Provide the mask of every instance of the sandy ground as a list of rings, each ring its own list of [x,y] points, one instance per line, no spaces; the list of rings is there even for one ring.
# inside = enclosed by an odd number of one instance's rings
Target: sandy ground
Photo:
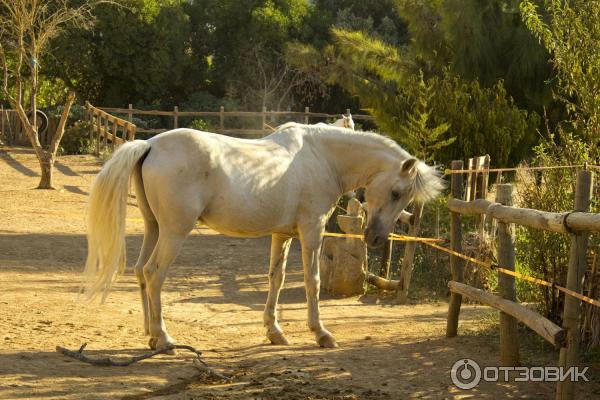
[[[472,334],[487,307],[464,306],[458,338],[444,338],[447,303],[416,303],[395,307],[375,295],[338,299],[322,295],[322,319],[338,340],[340,348],[328,350],[317,348],[307,327],[298,245],[294,244],[289,261],[287,281],[281,297],[280,319],[291,345],[284,347],[267,344],[262,323],[262,308],[266,298],[269,239],[231,239],[200,228],[192,234],[172,268],[163,291],[164,312],[169,332],[178,342],[202,349],[204,360],[215,369],[232,377],[231,383],[216,380],[193,368],[191,354],[181,351],[175,356],[162,355],[128,367],[97,367],[76,361],[54,352],[58,344],[75,350],[84,342],[90,355],[130,356],[145,353],[147,340],[142,333],[142,317],[136,281],[130,269],[121,279],[103,306],[77,301],[78,278],[85,258],[85,206],[91,180],[100,167],[96,159],[88,156],[62,156],[56,170],[57,191],[36,191],[38,164],[27,149],[2,148],[0,158],[0,399],[102,399],[111,398],[134,399],[264,399],[553,398],[554,383],[483,383],[471,391],[458,390],[449,379],[453,362],[468,356],[483,365],[498,365],[498,343],[485,336]],[[132,199],[128,215],[128,266],[133,264],[141,244],[142,221]],[[581,385],[582,398],[599,398],[598,368],[591,371],[595,382]],[[556,359],[554,354],[532,354],[522,361],[526,365],[543,365]]]

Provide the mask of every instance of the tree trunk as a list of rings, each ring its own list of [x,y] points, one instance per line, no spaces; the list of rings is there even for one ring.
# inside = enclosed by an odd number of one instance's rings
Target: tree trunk
[[[54,190],[53,181],[54,158],[53,155],[44,154],[44,158],[40,160],[41,173],[41,177],[40,182],[37,189],[50,189]]]

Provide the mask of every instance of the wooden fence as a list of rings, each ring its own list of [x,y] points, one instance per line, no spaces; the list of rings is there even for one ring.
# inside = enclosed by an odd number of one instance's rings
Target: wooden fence
[[[138,127],[136,132],[145,133],[159,133],[171,129],[175,129],[179,127],[179,118],[188,117],[207,117],[218,118],[218,128],[214,129],[216,133],[238,136],[262,136],[273,131],[273,128],[266,121],[273,119],[286,118],[307,124],[316,118],[321,119],[333,118],[338,119],[342,115],[324,113],[310,112],[309,106],[304,108],[304,112],[298,111],[269,111],[265,108],[261,111],[257,112],[241,111],[226,111],[222,105],[219,111],[180,111],[176,105],[172,111],[154,110],[144,110],[134,109],[130,103],[128,108],[118,108],[100,107],[106,112],[127,115],[127,120],[132,123],[134,115],[153,116],[160,116],[172,118],[172,124],[170,128],[160,129],[145,129]],[[254,129],[241,129],[227,128],[225,123],[227,118],[231,118],[235,117],[261,119],[260,128]],[[369,115],[357,114],[352,116],[353,120],[360,121],[370,121],[374,118]],[[346,114],[350,113],[350,109],[346,109]]]
[[[457,336],[458,321],[463,295],[500,310],[500,357],[502,365],[515,366],[519,365],[519,353],[517,331],[517,321],[521,321],[553,345],[560,348],[559,366],[566,369],[578,365],[580,336],[579,324],[581,299],[570,295],[565,296],[563,326],[560,327],[527,307],[516,302],[515,274],[500,273],[498,281],[500,296],[496,296],[463,283],[464,257],[457,256],[462,252],[462,236],[461,215],[484,215],[497,220],[498,227],[497,246],[497,262],[500,269],[510,272],[515,270],[514,224],[547,231],[571,235],[571,245],[566,289],[579,294],[582,290],[582,277],[585,272],[588,234],[600,232],[600,214],[588,213],[591,200],[593,173],[584,169],[578,173],[573,211],[562,213],[545,212],[540,210],[519,208],[512,205],[512,184],[497,184],[496,202],[483,199],[462,201],[463,181],[462,173],[452,173],[451,183],[452,197],[447,204],[451,214],[451,248],[456,254],[451,256],[451,266],[452,280],[449,284],[451,295],[447,319],[447,337]],[[566,380],[558,383],[556,395],[556,399],[572,399],[574,395],[574,383]],[[453,161],[451,170],[462,170],[463,165],[462,161]]]
[[[108,147],[108,140],[111,144],[111,150],[114,150],[115,146],[123,143],[126,141],[134,140],[136,132],[136,126],[132,123],[109,114],[107,112],[93,106],[89,102],[85,102],[86,118],[90,123],[92,127],[92,134],[96,136],[96,143],[95,154],[99,155],[101,143],[104,147]],[[121,135],[119,138],[119,132]]]
[[[30,146],[31,142],[15,109],[7,109],[0,105],[0,138],[4,143],[9,145]],[[58,124],[58,120],[53,118],[48,118],[42,111],[38,110],[37,127],[38,125],[39,138],[41,145],[45,146],[49,145],[56,130]]]

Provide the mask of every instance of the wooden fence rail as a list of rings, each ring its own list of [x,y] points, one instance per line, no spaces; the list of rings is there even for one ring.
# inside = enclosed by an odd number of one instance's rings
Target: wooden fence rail
[[[448,201],[448,208],[453,212],[465,215],[470,215],[485,214],[490,217],[506,223],[514,223],[536,229],[566,234],[573,232],[587,232],[600,233],[600,214],[574,211],[560,213],[548,212],[532,209],[505,206],[501,204],[487,200],[480,199],[468,202],[453,198]]]
[[[219,126],[215,129],[216,133],[250,136],[259,136],[268,133],[272,130],[267,123],[267,118],[276,118],[287,117],[293,119],[298,119],[305,123],[309,123],[311,118],[339,118],[341,114],[330,114],[326,113],[310,112],[309,107],[304,107],[305,112],[299,111],[269,111],[265,108],[261,111],[256,112],[248,111],[226,111],[222,105],[219,111],[180,111],[177,105],[172,111],[158,110],[142,110],[133,108],[130,103],[128,108],[121,108],[101,107],[101,109],[108,113],[126,114],[129,122],[133,120],[133,115],[156,116],[164,116],[173,118],[172,129],[179,128],[179,118],[184,117],[213,117],[219,119]],[[261,128],[255,129],[237,129],[225,128],[225,119],[230,117],[252,118],[261,119]],[[370,121],[374,119],[371,115],[360,114],[356,114],[351,117],[356,120]],[[168,129],[146,129],[138,127],[137,132],[154,133],[159,133]],[[346,114],[350,113],[350,109],[346,109]]]
[[[588,213],[593,185],[593,173],[584,169],[578,173],[573,212],[555,213],[531,209],[525,209],[512,206],[512,185],[497,185],[497,193],[496,202],[483,199],[468,201],[462,201],[462,174],[453,174],[451,183],[452,197],[447,204],[451,214],[451,248],[458,253],[462,252],[461,215],[485,215],[496,220],[498,224],[498,264],[502,269],[514,271],[514,232],[513,223],[532,228],[571,235],[571,245],[568,270],[567,289],[580,294],[582,289],[581,282],[586,267],[587,239],[588,232],[600,232],[600,214]],[[518,342],[516,324],[518,320],[522,322],[556,347],[561,347],[559,365],[565,369],[578,365],[579,357],[578,349],[580,340],[579,320],[580,316],[581,300],[572,296],[566,296],[562,329],[536,312],[516,302],[516,297],[514,277],[503,274],[499,275],[499,285],[500,297],[463,284],[463,259],[454,255],[451,258],[452,281],[448,284],[451,294],[448,312],[446,337],[456,336],[462,296],[484,303],[501,311],[500,328],[500,356],[502,364],[515,366],[519,364]],[[573,399],[575,395],[573,382],[567,380],[558,382],[556,394],[556,399]],[[453,161],[451,170],[462,170],[462,161]]]
[[[101,142],[105,148],[110,140],[112,150],[114,150],[115,146],[135,139],[136,127],[133,123],[114,116],[86,102],[85,104],[86,112],[86,119],[91,123],[92,129],[91,134],[96,135],[96,145],[95,154],[99,155]],[[119,137],[119,130],[122,135]]]

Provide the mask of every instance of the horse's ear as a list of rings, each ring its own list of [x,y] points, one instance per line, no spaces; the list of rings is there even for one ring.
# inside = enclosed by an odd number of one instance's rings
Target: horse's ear
[[[416,172],[417,159],[415,158],[409,158],[402,163],[401,168],[401,172],[400,170],[401,175],[412,177],[415,176]]]

